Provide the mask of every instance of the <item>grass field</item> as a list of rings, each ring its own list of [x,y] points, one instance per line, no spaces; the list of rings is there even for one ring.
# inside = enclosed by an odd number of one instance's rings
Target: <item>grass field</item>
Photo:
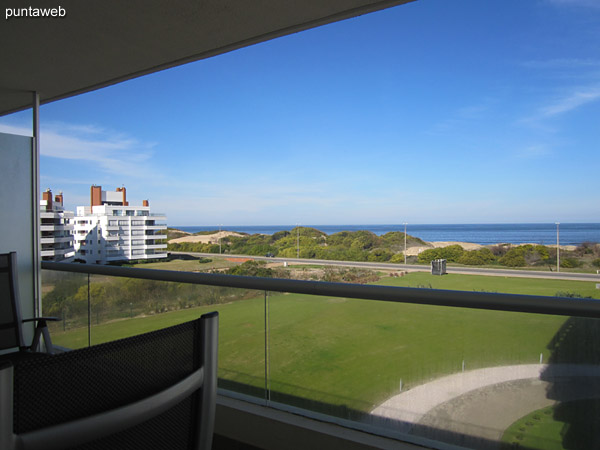
[[[544,408],[530,413],[513,423],[504,433],[501,440],[505,449],[520,448],[538,448],[546,450],[581,449],[598,449],[600,444],[600,435],[598,431],[598,424],[600,420],[600,399],[592,398],[561,403],[555,406]]]
[[[436,289],[442,289],[468,291],[478,291],[517,294],[555,296],[557,292],[571,292],[579,294],[584,297],[590,296],[600,300],[600,290],[595,287],[596,283],[592,282],[546,279],[473,275],[449,274],[442,276],[436,276],[423,272],[413,272],[404,277],[392,278],[386,278],[377,284],[408,287],[430,287]]]
[[[547,361],[551,351],[549,344],[566,319],[565,317],[441,307],[289,294],[270,294],[268,301],[268,361],[269,381],[273,401],[280,395],[298,397],[360,411],[366,411],[398,392],[401,379],[405,389],[446,374],[460,371],[464,360],[467,370],[497,365],[539,362],[540,352]],[[262,389],[265,384],[265,309],[264,293],[253,298],[209,307],[188,309],[106,323],[91,327],[92,344],[137,334],[189,320],[209,310],[218,310],[220,314],[220,378]],[[380,284],[415,287],[424,285],[444,289],[479,290],[497,292],[552,295],[557,291],[570,291],[599,298],[594,283],[572,281],[457,275],[435,277],[425,273],[413,273],[404,277],[383,279]],[[87,328],[54,333],[54,341],[61,346],[78,347],[87,345]]]
[[[563,450],[563,440],[561,434],[564,424],[554,419],[553,416],[554,408],[548,407],[530,413],[513,423],[505,432],[502,438],[503,448],[509,449],[518,446],[522,448],[542,448],[545,450]]]

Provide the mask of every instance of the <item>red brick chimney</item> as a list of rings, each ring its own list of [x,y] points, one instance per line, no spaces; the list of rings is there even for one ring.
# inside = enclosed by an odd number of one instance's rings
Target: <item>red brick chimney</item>
[[[101,186],[97,186],[93,185],[91,187],[91,207],[95,206],[99,206],[102,205],[102,190]]]
[[[116,189],[117,192],[122,192],[123,198],[122,202],[123,206],[129,206],[129,204],[126,200],[126,189],[123,185],[123,187],[119,188]]]
[[[143,200],[143,206],[148,207],[149,205],[149,201],[147,200]]]
[[[63,205],[63,195],[61,191],[59,194],[55,196],[55,202],[58,204]]]
[[[41,198],[47,202],[46,205],[46,211],[52,211],[53,207],[52,202],[52,193],[50,189],[49,188],[44,192],[43,193],[43,197]]]

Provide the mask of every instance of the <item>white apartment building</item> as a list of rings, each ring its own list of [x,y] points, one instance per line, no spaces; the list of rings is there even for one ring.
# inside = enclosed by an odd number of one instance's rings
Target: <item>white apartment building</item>
[[[91,186],[91,206],[77,206],[77,214],[74,218],[74,235],[75,259],[95,264],[105,264],[115,261],[148,259],[167,258],[166,234],[157,234],[167,228],[165,214],[151,214],[148,200],[144,200],[142,206],[130,206],[126,199],[126,191],[125,187],[117,188],[114,192],[102,190],[101,186]]]
[[[41,252],[42,260],[53,261],[69,261],[73,259],[74,255],[74,241],[73,234],[74,226],[71,222],[74,216],[73,211],[65,211],[63,207],[63,195],[61,191],[53,200],[51,189],[47,189],[42,195],[40,202],[40,210]]]

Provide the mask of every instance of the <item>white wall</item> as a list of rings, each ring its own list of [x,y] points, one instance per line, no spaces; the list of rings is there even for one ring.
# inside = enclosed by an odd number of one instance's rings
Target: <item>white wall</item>
[[[33,139],[29,137],[19,136],[0,133],[0,253],[17,252],[19,275],[19,287],[21,299],[21,310],[23,318],[29,318],[34,316],[34,271],[33,242],[34,236],[32,207],[34,194],[32,190],[33,152]],[[24,335],[26,342],[31,341],[33,334],[33,327],[32,323],[26,323],[24,330]]]

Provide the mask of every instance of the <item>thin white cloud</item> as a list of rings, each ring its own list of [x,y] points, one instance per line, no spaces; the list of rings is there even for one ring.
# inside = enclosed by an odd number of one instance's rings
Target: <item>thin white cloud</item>
[[[553,152],[545,145],[532,145],[519,149],[516,154],[516,158],[527,159],[533,159],[545,157],[551,154]]]
[[[556,133],[556,128],[551,124],[550,120],[558,117],[600,100],[600,85],[596,82],[594,85],[572,88],[561,95],[557,95],[553,99],[546,101],[545,105],[538,107],[537,111],[528,116],[522,118],[516,122],[517,124],[526,125],[547,133]]]
[[[152,144],[144,143],[126,135],[112,132],[93,125],[82,125],[58,123],[48,123],[42,125],[40,132],[40,148],[42,156],[70,160],[74,160],[91,163],[103,170],[110,173],[131,175],[142,172],[146,174],[156,172],[146,165],[142,169],[140,165],[148,162],[152,155]],[[31,136],[31,129],[23,126],[0,124],[0,132]]]
[[[600,60],[588,58],[554,58],[556,59],[540,60],[531,60],[522,62],[521,66],[534,69],[551,69],[578,70],[588,68],[600,68]]]
[[[560,6],[583,7],[600,8],[600,2],[597,0],[547,0],[551,3]]]
[[[478,122],[488,117],[491,112],[496,99],[492,97],[482,98],[480,103],[463,106],[456,109],[451,117],[442,120],[434,124],[431,130],[433,134],[453,132],[463,129],[467,126],[472,126],[473,122]]]
[[[24,127],[18,126],[9,125],[0,123],[0,132],[10,134],[25,136],[31,137],[32,135],[32,130],[33,129]]]
[[[577,89],[541,108],[539,112],[542,117],[552,117],[572,111],[587,104],[597,101],[600,97],[600,86],[589,87]]]

